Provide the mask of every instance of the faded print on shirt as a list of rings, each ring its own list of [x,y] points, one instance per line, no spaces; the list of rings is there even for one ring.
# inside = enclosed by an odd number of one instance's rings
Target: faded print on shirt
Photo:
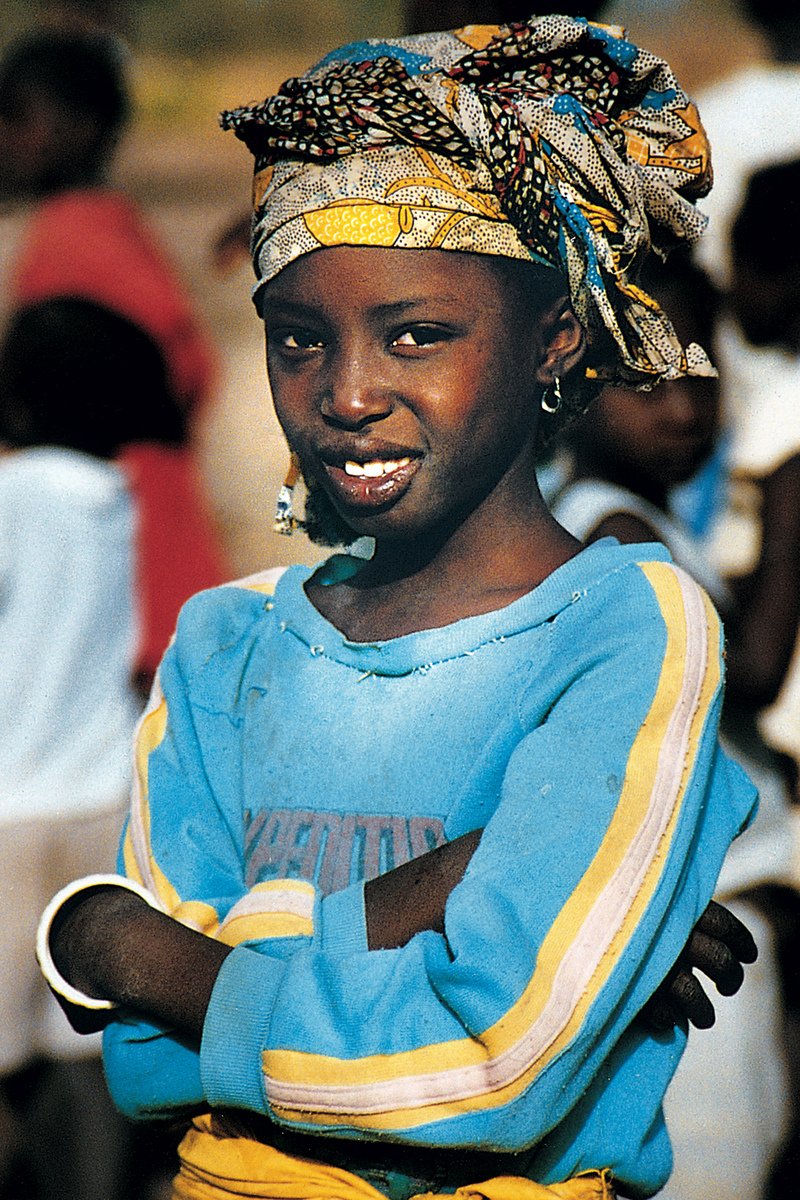
[[[246,816],[245,846],[247,887],[272,879],[295,878],[313,882],[323,896],[340,890],[357,881],[371,879],[443,844],[446,840],[442,822],[436,817],[406,817],[381,814],[360,814],[288,809],[279,809]]]

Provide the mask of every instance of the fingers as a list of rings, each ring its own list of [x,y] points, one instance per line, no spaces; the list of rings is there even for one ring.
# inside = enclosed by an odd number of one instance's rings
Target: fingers
[[[715,1009],[699,981],[688,967],[677,965],[651,998],[644,1010],[644,1015],[649,1025],[658,1032],[667,1031],[686,1021],[698,1029],[708,1029],[715,1023]]]
[[[698,1029],[707,1029],[714,1025],[715,1019],[715,1011],[702,986],[694,975],[689,971],[679,970],[664,982],[647,1007],[646,1015],[649,1022],[657,1031],[667,1031],[686,1021]]]
[[[747,927],[724,906],[712,901],[699,919],[677,963],[645,1007],[644,1014],[649,1024],[657,1031],[666,1031],[685,1021],[699,1029],[711,1028],[715,1020],[715,1009],[694,972],[698,970],[712,980],[721,996],[732,996],[741,987],[744,977],[743,964],[753,963],[757,957],[757,947]]]
[[[680,968],[668,983],[668,993],[674,1005],[688,1020],[697,1029],[709,1029],[715,1022],[715,1010],[698,979],[691,971]]]
[[[726,943],[699,931],[699,925],[692,934],[682,957],[682,966],[689,970],[700,970],[714,982],[719,993],[724,996],[732,996],[739,990],[744,979],[744,971],[741,963]]]
[[[66,1016],[73,1029],[78,1033],[83,1035],[101,1031],[114,1017],[114,1012],[109,1010],[93,1010],[82,1008],[73,1004],[62,996],[53,991],[52,993]]]
[[[734,914],[721,904],[711,901],[698,921],[696,929],[726,944],[739,961],[743,963],[752,963],[756,961],[758,953],[756,944],[749,930]]]
[[[668,1032],[680,1023],[682,1015],[670,1002],[666,985],[662,986],[649,1000],[643,1011],[643,1015],[648,1025],[656,1032]]]

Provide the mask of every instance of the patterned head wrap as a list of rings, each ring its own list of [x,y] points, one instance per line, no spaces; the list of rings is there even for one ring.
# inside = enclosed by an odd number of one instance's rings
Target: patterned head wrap
[[[662,256],[674,245],[696,241],[706,222],[692,202],[707,192],[712,182],[708,146],[696,109],[681,90],[667,64],[626,40],[622,29],[557,15],[506,26],[470,26],[454,32],[352,44],[331,53],[301,79],[290,79],[266,102],[222,114],[223,128],[232,128],[255,155],[253,239],[257,306],[265,284],[294,259],[317,248],[342,245],[457,250],[526,260],[563,271],[574,308],[595,352],[588,376],[643,388],[683,374],[714,374],[705,353],[696,344],[684,349],[660,307],[636,285],[637,272],[651,250]]]

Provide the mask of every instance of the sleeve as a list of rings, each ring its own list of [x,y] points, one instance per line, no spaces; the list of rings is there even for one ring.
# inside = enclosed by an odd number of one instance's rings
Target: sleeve
[[[283,880],[247,886],[242,863],[239,716],[236,697],[255,613],[261,615],[279,573],[266,572],[245,587],[219,589],[193,598],[183,611],[175,640],[164,657],[135,737],[133,796],[117,862],[120,873],[142,887],[164,911],[190,927],[233,946],[244,945],[280,959],[315,941],[322,944],[323,914],[328,945],[364,945],[363,894],[355,887],[323,904],[312,884],[299,880]],[[117,1106],[133,1118],[167,1117],[204,1103],[197,1052],[163,1029],[122,1012],[104,1031],[104,1057],[109,1088]],[[226,647],[217,661],[208,648]],[[203,684],[199,687],[197,662],[202,663]],[[153,793],[160,803],[150,807]],[[212,671],[213,685],[204,678]]]
[[[159,669],[147,707],[139,723],[134,740],[134,778],[129,815],[123,835],[119,863],[122,874],[147,888],[172,917],[231,946],[312,936],[317,898],[314,886],[297,879],[247,885],[243,862],[244,816],[241,803],[243,696],[247,689],[243,680],[255,636],[253,630],[270,601],[277,573],[267,572],[239,587],[224,587],[196,596],[183,608],[176,635]]]
[[[544,714],[536,711],[535,696],[547,690],[534,677],[520,704],[521,738],[508,763],[497,807],[465,876],[448,901],[444,935],[423,932],[400,950],[332,955],[308,946],[286,961],[238,947],[224,962],[209,1006],[201,1052],[202,1085],[210,1104],[256,1110],[293,1129],[438,1146],[474,1145],[512,1151],[533,1146],[560,1122],[610,1060],[615,1045],[673,963],[711,894],[724,854],[754,809],[754,789],[719,750],[716,732],[722,677],[721,630],[717,616],[701,589],[671,564],[659,562],[632,568],[637,580],[629,604],[601,605],[579,594],[557,622],[567,622],[547,669],[564,672],[564,683]],[[578,622],[587,651],[579,650]]]

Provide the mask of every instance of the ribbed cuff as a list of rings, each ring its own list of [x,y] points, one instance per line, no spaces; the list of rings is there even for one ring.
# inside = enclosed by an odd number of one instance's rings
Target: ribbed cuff
[[[284,974],[285,964],[245,946],[238,946],[226,957],[216,979],[205,1019],[200,1054],[200,1066],[204,1094],[212,1106],[238,1107],[262,1113],[266,1111],[261,1052],[265,1048],[276,994]]]
[[[318,946],[324,952],[343,956],[368,950],[364,890],[364,881],[359,881],[322,899],[320,906],[320,932]]]

